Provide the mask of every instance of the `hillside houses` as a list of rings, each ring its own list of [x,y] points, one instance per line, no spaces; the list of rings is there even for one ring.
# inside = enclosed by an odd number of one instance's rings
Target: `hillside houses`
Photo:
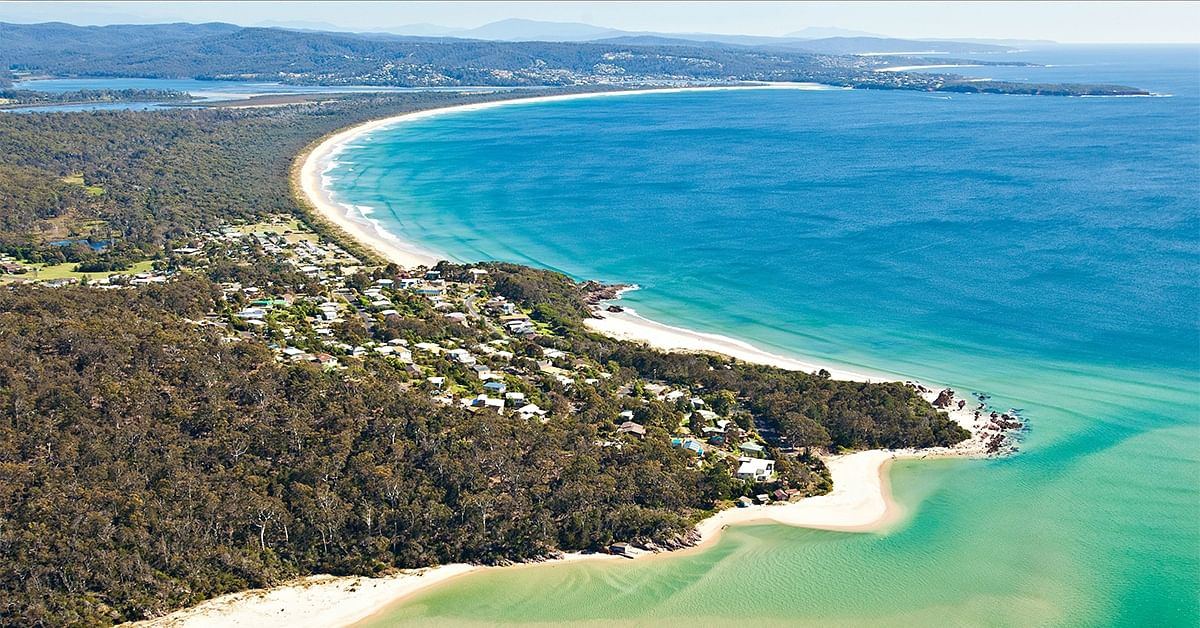
[[[733,479],[763,486],[777,481],[776,465],[746,419],[712,409],[705,391],[643,379],[575,353],[520,305],[491,292],[492,274],[483,268],[403,269],[369,267],[289,219],[281,218],[264,224],[224,228],[198,236],[170,250],[164,270],[130,275],[111,284],[127,288],[169,281],[178,273],[204,269],[212,257],[259,255],[292,270],[292,283],[255,285],[249,278],[221,283],[221,301],[199,324],[216,328],[228,342],[255,340],[270,348],[279,363],[301,365],[358,378],[364,368],[390,368],[407,378],[406,387],[440,404],[536,423],[581,416],[596,426],[598,446],[619,448],[653,443],[670,444],[697,469],[723,461]],[[599,398],[616,404],[595,417],[587,414]]]

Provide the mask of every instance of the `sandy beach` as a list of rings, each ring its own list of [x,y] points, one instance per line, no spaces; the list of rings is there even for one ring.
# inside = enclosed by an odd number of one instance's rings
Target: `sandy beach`
[[[175,612],[160,618],[125,624],[133,628],[259,628],[277,626],[292,628],[324,628],[355,625],[415,593],[479,570],[534,568],[538,566],[586,561],[623,561],[627,559],[607,554],[567,553],[552,561],[497,567],[480,566],[460,563],[405,571],[383,577],[347,577],[320,575],[301,578],[276,587],[241,592],[218,597],[191,608]]]
[[[743,341],[717,334],[705,333],[663,324],[641,316],[630,308],[624,307],[622,312],[611,312],[599,310],[593,314],[599,318],[586,319],[585,323],[592,329],[614,338],[643,342],[660,349],[670,351],[712,352],[730,356],[746,362],[773,366],[784,369],[814,372],[824,369],[829,372],[833,379],[868,382],[896,381],[900,376],[879,373],[873,374],[792,358],[768,352]]]
[[[546,563],[502,567],[484,567],[456,564],[411,571],[381,578],[313,576],[272,588],[223,596],[163,617],[134,624],[149,627],[287,626],[291,628],[352,625],[407,597],[458,576],[484,569],[529,569]],[[829,494],[788,503],[726,509],[697,524],[700,541],[692,551],[715,542],[728,525],[768,523],[844,531],[867,532],[885,531],[899,521],[904,514],[891,498],[886,469],[894,459],[939,456],[982,456],[986,450],[985,419],[975,419],[973,403],[964,403],[965,408],[952,410],[950,416],[973,433],[970,439],[951,448],[893,451],[875,450],[825,458],[835,486]],[[406,121],[457,111],[475,110],[514,104],[625,95],[629,92],[602,92],[488,102],[417,112],[363,124],[330,136],[307,155],[300,169],[300,188],[323,216],[394,262],[408,267],[435,263],[436,257],[381,231],[350,208],[337,204],[329,195],[321,176],[345,144],[366,133]],[[858,381],[896,381],[895,375],[865,373],[777,355],[729,337],[696,332],[653,322],[628,309],[620,313],[597,312],[598,318],[587,321],[591,328],[614,337],[642,341],[661,349],[720,353],[748,362],[810,372],[825,368],[834,378]],[[806,85],[764,85],[751,87],[654,89],[637,93],[662,93],[696,89],[812,89]],[[608,555],[572,553],[550,562],[589,560],[626,560]],[[931,402],[941,392],[935,387],[922,395]],[[636,561],[668,556],[673,554],[643,554]]]
[[[127,624],[138,627],[180,627],[201,628],[285,626],[292,628],[319,628],[352,625],[392,602],[412,593],[477,569],[473,565],[456,564],[408,572],[381,578],[362,578],[321,575],[304,578],[266,590],[252,590],[218,597],[191,608],[175,612],[160,618]]]

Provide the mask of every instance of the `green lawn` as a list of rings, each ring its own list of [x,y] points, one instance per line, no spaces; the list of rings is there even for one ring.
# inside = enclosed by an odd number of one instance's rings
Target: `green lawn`
[[[81,172],[61,178],[62,182],[71,185],[77,185],[83,187],[86,195],[93,197],[99,196],[105,194],[105,189],[101,186],[87,185]]]
[[[26,265],[31,271],[21,275],[0,275],[0,283],[24,280],[46,281],[67,278],[75,278],[83,282],[84,278],[96,279],[119,274],[132,274],[152,271],[153,259],[136,263],[126,270],[122,271],[95,273],[82,273],[74,271],[76,263],[65,263],[53,265],[39,264],[30,264]]]
[[[62,183],[69,185],[77,185],[83,187],[83,194],[90,196],[102,196],[104,192],[103,186],[98,185],[87,185],[83,179],[83,173],[76,173],[62,179]]]

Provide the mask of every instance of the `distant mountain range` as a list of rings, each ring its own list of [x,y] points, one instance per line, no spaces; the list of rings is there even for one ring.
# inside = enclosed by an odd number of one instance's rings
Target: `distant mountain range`
[[[959,54],[1008,52],[1013,48],[1003,42],[973,39],[955,40],[917,40],[893,38],[878,34],[832,27],[808,27],[780,37],[698,33],[672,33],[622,30],[575,22],[554,22],[512,18],[468,29],[446,27],[430,24],[413,24],[372,29],[362,34],[383,34],[444,39],[448,38],[492,41],[591,42],[619,42],[648,45],[728,45],[779,48],[798,51],[832,54],[895,53],[905,52]],[[326,23],[287,21],[271,21],[259,25],[299,30],[354,32]]]

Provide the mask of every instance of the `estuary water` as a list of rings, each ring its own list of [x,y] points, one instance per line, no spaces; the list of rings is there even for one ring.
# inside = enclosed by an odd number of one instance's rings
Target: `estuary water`
[[[496,89],[489,87],[421,88],[356,85],[323,86],[319,85],[295,85],[282,83],[186,79],[86,77],[82,78],[51,78],[29,79],[14,82],[13,89],[43,92],[56,94],[86,90],[124,90],[129,89],[181,91],[189,94],[200,104],[243,99],[258,96],[304,94],[335,94],[428,91],[488,92]],[[124,101],[120,102],[91,102],[56,105],[40,105],[7,109],[2,111],[21,113],[121,110],[144,111],[169,109],[184,106],[180,103]]]
[[[508,106],[416,120],[353,141],[328,173],[336,200],[359,207],[383,228],[456,261],[500,259],[562,270],[572,276],[639,284],[624,300],[649,319],[735,337],[780,353],[989,393],[996,408],[1018,408],[1031,424],[1018,456],[994,460],[905,461],[892,466],[892,490],[907,512],[902,526],[883,534],[838,533],[765,525],[732,528],[712,548],[642,561],[562,564],[471,574],[408,599],[374,620],[372,625],[539,623],[678,625],[748,623],[789,625],[1196,625],[1200,614],[1200,48],[1057,48],[1020,55],[1047,68],[963,68],[962,73],[1008,79],[1123,83],[1148,88],[1164,97],[1070,98],[843,90],[686,92]]]

